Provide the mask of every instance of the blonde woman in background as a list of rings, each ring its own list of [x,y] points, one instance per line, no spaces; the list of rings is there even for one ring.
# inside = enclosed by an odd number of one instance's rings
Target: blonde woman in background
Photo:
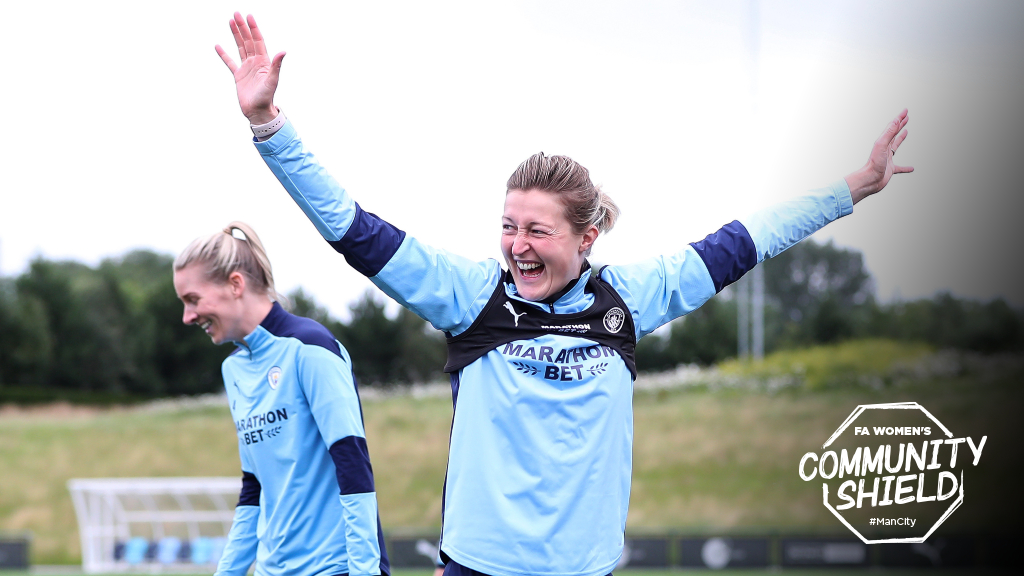
[[[217,576],[244,576],[255,561],[257,576],[310,575],[382,575],[390,572],[379,519],[373,477],[363,428],[362,413],[348,353],[326,328],[314,321],[287,313],[277,301],[271,264],[256,233],[245,223],[233,222],[222,230],[195,240],[174,260],[174,287],[184,306],[183,322],[203,328],[215,344],[233,343],[238,348],[223,362],[222,375],[237,433],[242,472],[242,488],[228,540],[217,570]]]

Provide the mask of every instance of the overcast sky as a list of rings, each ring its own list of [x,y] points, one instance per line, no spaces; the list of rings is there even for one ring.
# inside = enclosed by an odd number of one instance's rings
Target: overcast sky
[[[896,159],[917,168],[815,236],[863,251],[881,299],[928,297],[941,290],[981,299],[1002,296],[1024,306],[1020,224],[1022,197],[1017,170],[1024,151],[1024,4],[1012,2],[671,2],[667,1],[541,2],[205,2],[25,2],[0,4],[0,49],[6,57],[3,69],[0,210],[0,274],[19,275],[36,255],[94,263],[138,247],[176,254],[193,239],[237,219],[251,223],[266,243],[281,290],[303,286],[338,316],[370,285],[326,245],[262,163],[236,102],[232,78],[213,50],[214,44],[233,45],[227,22],[235,9],[256,15],[272,52],[287,50],[277,100],[310,148],[362,205],[426,242],[478,259],[498,258],[504,182],[521,160],[538,151],[567,154],[582,162],[623,209],[619,225],[595,245],[594,260],[615,264],[674,251],[758,207],[834,181],[860,167],[885,124],[904,107],[910,108],[910,135]]]

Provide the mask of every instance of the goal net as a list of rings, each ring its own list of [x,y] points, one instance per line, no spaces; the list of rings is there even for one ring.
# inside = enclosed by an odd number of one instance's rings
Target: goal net
[[[85,573],[118,572],[208,572],[213,572],[223,550],[241,488],[241,478],[195,477],[191,478],[118,478],[72,479],[68,483],[79,525],[83,565]]]

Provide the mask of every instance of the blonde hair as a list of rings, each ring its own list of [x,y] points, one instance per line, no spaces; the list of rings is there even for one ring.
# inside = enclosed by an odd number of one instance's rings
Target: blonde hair
[[[272,268],[260,239],[250,226],[239,221],[229,223],[222,231],[194,239],[175,260],[172,269],[179,271],[192,264],[204,265],[207,279],[212,282],[227,283],[230,275],[237,271],[244,275],[253,292],[258,294],[265,293],[273,302],[281,299],[275,289]],[[243,238],[234,237],[234,231],[240,232]]]
[[[536,189],[551,193],[557,194],[565,206],[565,216],[570,223],[575,234],[583,234],[591,225],[595,226],[603,233],[611,230],[618,218],[620,211],[614,201],[597,186],[592,183],[587,169],[567,156],[546,156],[542,151],[529,158],[520,165],[507,181],[507,193],[513,190],[526,191]]]

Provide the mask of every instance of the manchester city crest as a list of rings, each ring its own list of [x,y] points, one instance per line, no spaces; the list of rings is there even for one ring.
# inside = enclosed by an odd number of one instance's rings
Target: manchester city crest
[[[623,325],[625,316],[623,310],[618,307],[614,307],[605,314],[603,321],[604,326],[608,332],[613,333],[619,332]]]
[[[267,377],[271,389],[275,390],[277,389],[282,375],[282,371],[280,367],[274,366],[269,371]]]

